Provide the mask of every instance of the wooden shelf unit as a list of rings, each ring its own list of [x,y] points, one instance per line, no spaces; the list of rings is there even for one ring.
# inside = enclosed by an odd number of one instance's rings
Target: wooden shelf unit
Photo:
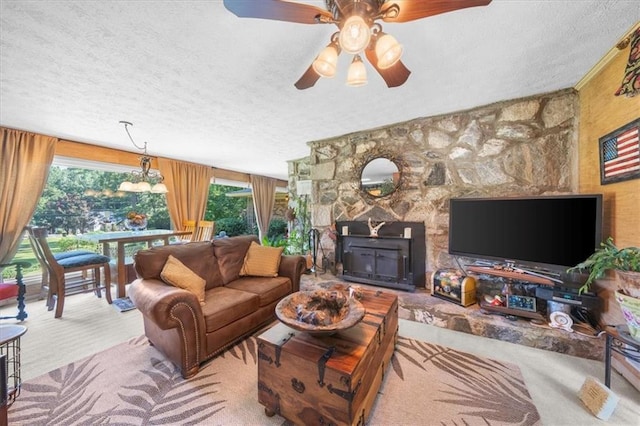
[[[491,305],[485,302],[480,302],[480,308],[484,310],[489,311],[495,312],[507,315],[523,317],[542,321],[546,321],[544,316],[538,312],[533,312],[519,309],[515,309],[509,308],[502,306],[497,306]]]
[[[511,286],[513,280],[524,281],[534,284],[550,286],[554,286],[554,281],[541,276],[528,274],[527,272],[518,270],[514,271],[509,271],[492,267],[478,266],[469,266],[467,269],[478,274],[484,274],[496,276],[508,279],[507,285]],[[481,301],[480,304],[481,309],[488,311],[495,312],[507,315],[522,317],[536,320],[545,321],[545,317],[538,312],[526,311],[527,310],[509,308],[504,306],[497,306]]]
[[[536,284],[546,285],[550,286],[554,286],[554,282],[549,279],[535,275],[532,275],[525,272],[507,271],[503,269],[497,269],[493,267],[475,266],[469,266],[467,269],[470,271],[477,273],[497,276],[514,280],[527,281]]]

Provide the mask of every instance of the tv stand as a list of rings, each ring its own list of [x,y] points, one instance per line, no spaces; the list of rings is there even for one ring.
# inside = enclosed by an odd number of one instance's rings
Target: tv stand
[[[511,294],[511,289],[514,280],[526,281],[532,284],[537,284],[547,286],[554,286],[552,279],[541,274],[537,273],[531,273],[522,269],[509,266],[507,268],[497,265],[492,266],[469,266],[467,270],[480,274],[484,274],[507,278],[506,289],[506,294]],[[534,320],[545,321],[545,317],[538,312],[510,308],[505,306],[495,306],[481,300],[479,304],[481,309],[509,316],[515,316],[522,317]]]

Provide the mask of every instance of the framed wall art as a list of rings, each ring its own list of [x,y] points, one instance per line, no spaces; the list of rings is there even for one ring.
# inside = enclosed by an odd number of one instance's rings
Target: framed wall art
[[[602,185],[623,181],[640,178],[640,141],[639,137],[640,123],[640,117],[624,126],[604,136],[599,139],[600,170],[601,182]]]

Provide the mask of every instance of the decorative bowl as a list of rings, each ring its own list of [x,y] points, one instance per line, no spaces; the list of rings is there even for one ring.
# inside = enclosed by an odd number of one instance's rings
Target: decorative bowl
[[[124,222],[125,227],[133,231],[138,231],[146,229],[147,225],[147,219],[145,218],[143,219],[125,219]]]
[[[299,291],[284,298],[276,305],[275,312],[279,320],[291,328],[308,333],[315,336],[322,336],[331,335],[354,326],[364,317],[365,308],[356,298],[350,298],[340,291],[322,290],[314,291]]]

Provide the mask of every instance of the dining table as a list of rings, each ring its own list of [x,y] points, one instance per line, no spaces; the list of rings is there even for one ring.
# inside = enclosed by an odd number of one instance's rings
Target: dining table
[[[172,237],[178,237],[192,234],[192,231],[182,231],[163,229],[155,229],[153,230],[139,230],[106,232],[81,234],[76,236],[81,240],[98,244],[102,244],[102,250],[104,255],[111,257],[111,244],[116,244],[116,250],[115,267],[118,273],[111,276],[116,279],[118,298],[122,298],[126,296],[127,273],[126,272],[127,265],[126,256],[126,246],[139,243],[146,243],[147,247],[152,247],[161,241],[164,245],[169,244]]]

